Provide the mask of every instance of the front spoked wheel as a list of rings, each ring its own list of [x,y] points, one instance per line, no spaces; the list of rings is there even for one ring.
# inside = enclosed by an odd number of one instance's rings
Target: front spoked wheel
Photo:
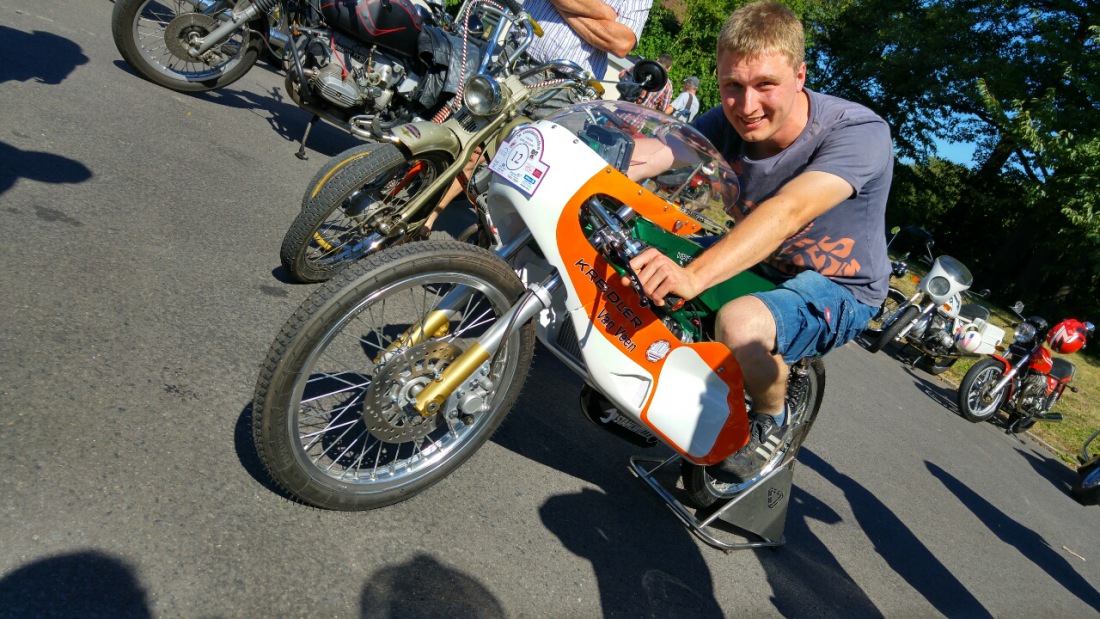
[[[346,510],[372,509],[407,499],[442,479],[470,457],[498,427],[519,393],[530,364],[534,342],[533,324],[515,326],[499,351],[456,388],[436,413],[425,417],[413,408],[416,396],[502,316],[523,293],[523,285],[507,264],[486,250],[453,241],[400,245],[372,256],[344,272],[308,298],[283,329],[272,346],[259,379],[253,405],[253,434],[262,463],[280,487],[301,501],[323,508]]]
[[[332,159],[316,173],[303,198],[303,207],[285,235],[280,252],[281,265],[298,281],[310,283],[328,280],[343,267],[371,253],[409,237],[424,220],[419,214],[411,214],[398,221],[410,201],[417,197],[443,173],[451,160],[442,153],[431,153],[409,158],[392,143],[369,143],[349,150]],[[435,205],[428,201],[420,209],[425,217]]]
[[[804,359],[791,367],[787,387],[787,409],[790,416],[789,422],[791,430],[786,441],[756,476],[742,483],[723,483],[713,478],[704,467],[684,460],[681,466],[681,477],[690,502],[698,509],[706,508],[721,500],[729,499],[750,488],[777,468],[786,464],[797,456],[797,452],[807,436],[820,409],[825,387],[825,368],[821,359]]]
[[[177,92],[202,92],[224,87],[240,79],[255,63],[265,45],[260,32],[250,32],[249,27],[267,28],[262,18],[232,33],[227,39],[198,58],[189,53],[190,42],[205,37],[222,23],[218,18],[219,13],[230,9],[234,3],[225,1],[213,3],[211,8],[201,13],[195,12],[194,3],[183,0],[116,0],[112,16],[112,33],[117,49],[125,61],[146,79]]]

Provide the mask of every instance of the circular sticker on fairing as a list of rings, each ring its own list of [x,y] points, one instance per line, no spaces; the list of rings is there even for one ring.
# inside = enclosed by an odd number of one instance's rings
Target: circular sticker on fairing
[[[549,168],[541,159],[544,141],[540,131],[531,125],[517,130],[502,144],[489,166],[492,171],[518,189],[528,197],[533,196],[548,172]]]

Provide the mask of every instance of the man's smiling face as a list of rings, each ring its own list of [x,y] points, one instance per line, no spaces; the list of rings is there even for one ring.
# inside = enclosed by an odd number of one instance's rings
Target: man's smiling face
[[[766,152],[774,154],[791,144],[805,125],[804,109],[799,104],[803,96],[802,90],[806,74],[805,63],[801,63],[797,69],[793,68],[785,56],[777,53],[770,53],[754,57],[739,56],[723,51],[718,58],[717,68],[722,107],[726,117],[745,142],[755,143]]]

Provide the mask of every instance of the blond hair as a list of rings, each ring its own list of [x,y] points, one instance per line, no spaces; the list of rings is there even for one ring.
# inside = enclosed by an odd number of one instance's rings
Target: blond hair
[[[805,50],[805,42],[802,24],[794,13],[787,7],[779,3],[765,0],[748,4],[734,11],[723,27],[718,37],[717,48],[718,55],[725,51],[737,56],[755,58],[771,53],[778,53],[785,57],[796,70],[804,62]]]

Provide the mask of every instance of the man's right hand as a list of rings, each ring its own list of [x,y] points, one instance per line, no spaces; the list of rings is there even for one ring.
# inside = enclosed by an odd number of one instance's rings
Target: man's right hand
[[[656,305],[663,306],[665,297],[674,295],[688,301],[703,292],[698,278],[690,271],[684,268],[654,248],[648,248],[629,262],[636,275],[645,293]],[[623,277],[623,284],[628,286],[632,283],[628,277]]]

